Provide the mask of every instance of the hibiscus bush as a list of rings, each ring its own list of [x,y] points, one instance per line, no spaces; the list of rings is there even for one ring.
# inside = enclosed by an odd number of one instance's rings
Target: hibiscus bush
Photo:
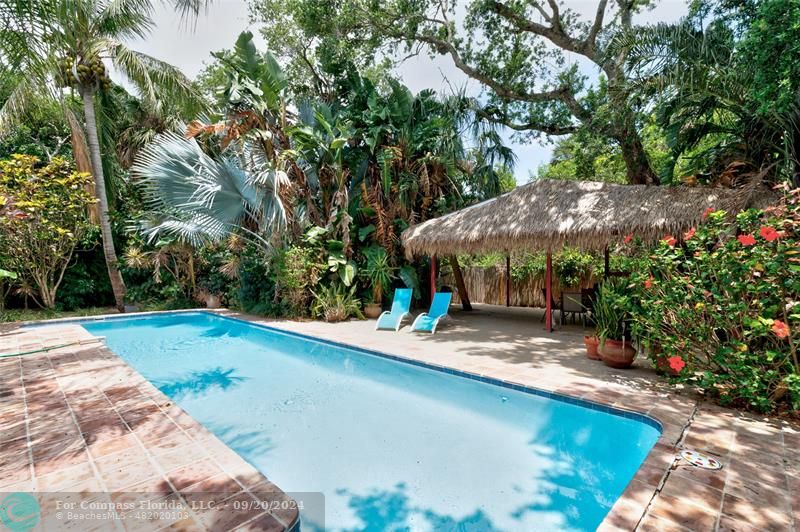
[[[797,353],[800,325],[800,253],[797,236],[800,225],[800,190],[787,191],[783,203],[763,211],[747,210],[732,218],[722,211],[706,210],[705,223],[683,235],[666,235],[656,248],[642,246],[637,239],[626,238],[631,249],[630,282],[634,334],[658,367],[668,371],[674,381],[692,384],[724,403],[766,411],[778,408],[800,409],[800,366]]]

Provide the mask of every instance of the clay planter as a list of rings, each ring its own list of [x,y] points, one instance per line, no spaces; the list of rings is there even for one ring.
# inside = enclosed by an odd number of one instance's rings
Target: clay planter
[[[595,336],[584,336],[584,341],[586,349],[587,358],[594,360],[600,360],[602,359],[598,351],[599,343],[599,339]]]
[[[221,300],[219,295],[208,295],[206,299],[206,307],[212,309],[221,308]]]
[[[611,339],[607,339],[599,344],[598,351],[604,363],[608,366],[619,369],[626,369],[631,367],[636,355],[636,351],[628,340],[625,342]]]
[[[371,303],[373,304],[365,305],[364,310],[364,315],[369,319],[377,319],[382,312],[382,308],[380,304]]]

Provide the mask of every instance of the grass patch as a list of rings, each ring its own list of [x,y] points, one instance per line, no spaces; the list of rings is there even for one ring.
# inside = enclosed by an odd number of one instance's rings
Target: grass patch
[[[60,318],[81,317],[92,316],[104,314],[113,314],[117,312],[114,307],[90,307],[68,311],[62,311],[51,309],[31,309],[27,310],[21,309],[6,309],[0,313],[0,323],[7,323],[25,321],[34,321]]]

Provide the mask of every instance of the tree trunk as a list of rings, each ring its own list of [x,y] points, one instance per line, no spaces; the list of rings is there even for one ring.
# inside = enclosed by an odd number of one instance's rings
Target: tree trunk
[[[89,88],[82,88],[80,92],[83,100],[86,123],[87,138],[95,185],[95,195],[98,201],[99,211],[99,217],[104,255],[117,309],[124,313],[124,300],[126,288],[118,267],[118,261],[113,240],[103,170],[98,136],[93,97],[94,91]]]
[[[462,309],[466,311],[471,311],[472,309],[460,266],[456,255],[449,256],[449,260],[456,282],[458,293],[462,303]]]
[[[71,143],[77,171],[93,174],[85,135],[76,116],[71,109],[65,106],[65,111],[71,134]],[[90,220],[93,224],[99,224],[99,217],[97,204],[93,204],[88,207],[88,211]],[[87,183],[87,193],[95,194],[94,176],[92,182]]]
[[[626,166],[627,180],[631,184],[659,185],[660,181],[657,175],[652,169],[639,134],[634,127],[630,127],[624,129],[623,133],[616,138],[620,145],[622,156]]]

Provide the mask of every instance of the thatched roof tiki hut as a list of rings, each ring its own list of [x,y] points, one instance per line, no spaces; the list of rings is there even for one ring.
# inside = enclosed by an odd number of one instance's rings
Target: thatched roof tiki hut
[[[432,258],[431,289],[435,292],[435,256],[449,256],[456,267],[458,262],[453,259],[457,254],[526,251],[539,250],[547,253],[546,288],[546,329],[552,332],[552,252],[567,246],[588,250],[606,250],[620,242],[624,235],[633,234],[647,241],[655,242],[669,234],[679,236],[702,221],[704,212],[710,207],[733,212],[752,206],[764,207],[775,196],[761,188],[736,189],[672,186],[623,185],[584,181],[539,180],[519,187],[503,195],[409,228],[402,235],[402,241],[407,257],[427,255]],[[458,286],[462,298],[469,300],[463,286]]]

